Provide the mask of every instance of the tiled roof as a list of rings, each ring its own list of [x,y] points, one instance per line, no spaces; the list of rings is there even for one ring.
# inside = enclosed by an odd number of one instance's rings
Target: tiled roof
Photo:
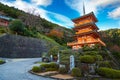
[[[6,16],[0,15],[0,18],[3,19],[10,21],[8,20],[14,20],[14,19]]]

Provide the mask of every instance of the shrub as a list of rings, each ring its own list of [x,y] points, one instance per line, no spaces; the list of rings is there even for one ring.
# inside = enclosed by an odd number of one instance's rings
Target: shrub
[[[9,26],[10,30],[19,34],[23,34],[25,30],[25,27],[21,20],[13,20],[10,24]]]
[[[57,46],[55,46],[51,48],[48,52],[48,56],[53,55],[53,56],[57,56],[58,50],[59,52],[59,47]]]
[[[73,68],[71,72],[71,75],[75,77],[80,77],[81,76],[81,72],[79,68]]]
[[[59,67],[59,65],[55,63],[53,63],[53,62],[49,64],[51,68],[55,68],[57,70]]]
[[[120,79],[120,70],[110,69],[112,68],[109,68],[101,67],[97,69],[97,72],[98,74],[107,78],[113,78]]]
[[[0,64],[2,64],[6,62],[4,60],[0,60]]]
[[[98,53],[98,51],[85,51],[84,54],[87,55],[97,55]]]
[[[33,66],[32,71],[35,72],[41,72],[41,70],[39,66]]]
[[[80,56],[80,59],[82,63],[94,63],[95,62],[95,58],[93,56],[89,55],[83,55],[85,56]]]
[[[103,57],[101,55],[97,55],[95,56],[97,61],[102,61],[103,59]]]
[[[67,69],[64,67],[60,67],[59,69],[59,73],[64,74],[68,73],[67,72]]]
[[[58,69],[54,68],[46,68],[45,72],[46,71],[56,71]]]
[[[46,68],[50,68],[50,65],[46,63],[44,63],[39,66]]]
[[[59,65],[55,63],[51,63],[49,64],[46,63],[39,65],[46,70],[44,71],[54,71],[58,70],[59,66]]]
[[[99,63],[99,67],[107,67],[111,68],[111,65],[109,61],[104,61]]]

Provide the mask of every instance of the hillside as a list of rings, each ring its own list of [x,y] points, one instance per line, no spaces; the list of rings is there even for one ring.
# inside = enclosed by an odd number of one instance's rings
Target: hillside
[[[110,30],[100,31],[100,32],[102,40],[105,42],[109,50],[113,51],[120,52],[120,29],[108,29]]]
[[[100,32],[102,40],[106,43],[108,50],[111,51],[112,54],[120,64],[120,29],[110,29],[108,30],[102,31]]]
[[[28,13],[26,13],[13,7],[10,7],[6,5],[4,5],[0,3],[0,14],[11,17],[13,18],[22,20],[22,21],[30,31],[32,29],[36,29],[35,31],[40,33],[41,34],[42,34],[49,37],[53,39],[57,42],[62,45],[65,45],[67,41],[68,42],[72,40],[71,37],[73,35],[73,31],[70,29],[68,29],[64,27],[58,25],[50,22],[45,19],[40,17],[40,16],[33,15]],[[63,34],[60,36],[56,35],[56,31],[58,35],[59,34]],[[34,11],[33,12],[34,14]]]

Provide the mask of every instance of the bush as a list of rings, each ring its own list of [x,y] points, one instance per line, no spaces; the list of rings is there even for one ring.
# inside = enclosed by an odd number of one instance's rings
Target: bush
[[[73,68],[71,72],[71,75],[75,77],[80,77],[81,76],[81,72],[79,68]]]
[[[80,61],[83,63],[94,63],[95,62],[95,58],[93,56],[89,55],[83,55],[85,56],[80,56]]]
[[[103,59],[104,58],[100,55],[95,55],[94,57],[96,61],[102,61]]]
[[[4,64],[6,62],[4,60],[0,60],[0,64]]]
[[[59,69],[59,73],[62,74],[66,74],[67,73],[67,69],[64,67],[60,67]]]
[[[55,68],[57,70],[59,67],[59,65],[55,63],[51,62],[53,63],[48,64],[50,65],[50,68]]]
[[[45,72],[46,71],[57,71],[57,69],[55,68],[46,68]]]
[[[25,27],[21,20],[13,20],[10,24],[9,26],[10,30],[19,34],[23,34],[25,30]]]
[[[50,64],[44,63],[39,66],[46,68],[50,68]]]
[[[59,66],[58,64],[54,63],[46,64],[48,63],[44,64],[46,63],[39,65],[45,69],[45,71],[54,71],[58,70]]]
[[[33,66],[32,71],[35,72],[41,72],[41,68],[38,66]]]
[[[97,55],[98,53],[98,51],[85,51],[84,54],[87,55]]]
[[[120,79],[120,70],[110,69],[112,68],[109,68],[101,67],[97,69],[97,72],[98,74],[107,78],[113,78]]]
[[[99,63],[99,67],[107,67],[111,68],[111,65],[109,61],[104,61]]]

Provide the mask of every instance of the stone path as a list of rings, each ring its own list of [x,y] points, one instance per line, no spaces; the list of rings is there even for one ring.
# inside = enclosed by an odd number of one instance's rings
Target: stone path
[[[12,60],[8,59],[10,60],[6,63],[2,65],[0,65],[0,80],[55,80],[53,79],[47,78],[35,75],[28,73],[28,69],[29,71],[33,65],[34,67],[34,62],[42,60],[39,58],[32,58],[30,59],[25,59],[17,60],[19,59],[14,60],[16,59],[10,59]]]

